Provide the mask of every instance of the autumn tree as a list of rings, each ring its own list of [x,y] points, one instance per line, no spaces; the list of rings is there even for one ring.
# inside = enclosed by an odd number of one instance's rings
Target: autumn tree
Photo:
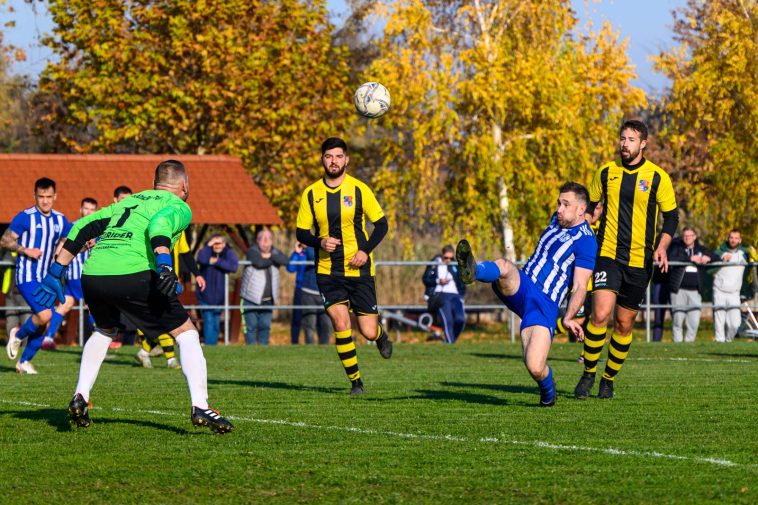
[[[323,139],[338,132],[352,116],[344,51],[331,45],[332,26],[328,22],[325,1],[285,0],[274,2],[259,0],[52,0],[48,8],[55,24],[53,35],[44,41],[55,55],[40,77],[37,105],[42,112],[36,127],[57,140],[52,149],[80,152],[227,154],[240,156],[256,181],[286,219],[294,218],[301,189],[319,173],[318,147]]]
[[[427,221],[437,222],[446,241],[466,234],[491,251],[513,257],[529,251],[553,210],[558,183],[571,179],[586,183],[599,163],[614,155],[616,132],[624,112],[643,105],[644,93],[628,84],[635,74],[625,53],[626,45],[608,25],[583,35],[575,33],[576,19],[567,0],[456,0],[377,1],[376,15],[386,21],[379,57],[367,71],[366,78],[382,81],[393,93],[393,109],[380,121],[396,135],[382,144],[383,156],[376,180],[396,229],[414,230]]]
[[[675,153],[674,172],[681,205],[690,224],[696,224],[707,243],[718,244],[732,227],[740,227],[748,240],[755,240],[758,232],[758,219],[755,207],[758,200],[758,82],[758,3],[754,0],[721,0],[703,1],[689,0],[685,7],[675,12],[673,29],[679,45],[675,49],[659,54],[655,66],[672,81],[670,93],[662,105],[667,114],[662,134]]]

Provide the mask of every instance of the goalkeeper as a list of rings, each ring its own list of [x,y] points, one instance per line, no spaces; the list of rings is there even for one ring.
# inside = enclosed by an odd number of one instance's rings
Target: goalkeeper
[[[232,424],[207,405],[207,371],[198,333],[176,295],[176,275],[171,265],[170,249],[191,221],[191,210],[185,202],[190,194],[188,176],[182,162],[168,159],[158,165],[155,172],[154,189],[137,193],[79,220],[69,233],[57,259],[35,293],[36,301],[50,308],[57,298],[63,301],[61,280],[67,266],[85,242],[95,237],[99,239],[84,267],[82,285],[85,300],[96,323],[93,334],[84,346],[77,387],[68,409],[71,420],[81,428],[91,424],[88,410],[89,395],[123,313],[149,338],[155,338],[164,333],[170,334],[177,342],[191,398],[191,422],[197,426],[207,426],[213,431],[222,433],[233,430]]]

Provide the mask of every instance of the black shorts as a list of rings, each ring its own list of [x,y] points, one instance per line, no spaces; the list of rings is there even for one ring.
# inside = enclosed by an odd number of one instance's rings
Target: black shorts
[[[642,302],[645,298],[646,291],[652,275],[652,264],[647,268],[630,267],[610,258],[598,256],[593,273],[593,292],[603,290],[610,290],[617,294],[617,305],[633,311],[638,311]]]
[[[97,327],[106,329],[123,327],[120,317],[122,314],[135,324],[147,337],[154,339],[183,325],[189,318],[187,311],[178,300],[175,294],[168,297],[158,291],[154,284],[158,273],[151,271],[145,271],[132,274],[105,276],[82,275],[82,284],[84,298],[95,321]]]
[[[378,315],[375,282],[375,278],[370,276],[354,277],[335,276],[320,274],[317,277],[317,282],[322,298],[325,309],[337,304],[346,304],[357,315]]]

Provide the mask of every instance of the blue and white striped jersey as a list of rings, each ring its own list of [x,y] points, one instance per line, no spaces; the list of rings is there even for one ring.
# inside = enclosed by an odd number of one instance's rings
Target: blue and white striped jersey
[[[74,257],[66,271],[65,275],[67,280],[77,280],[81,279],[83,267],[84,263],[91,253],[91,249],[86,249],[79,253]]]
[[[570,228],[562,228],[558,222],[557,214],[553,214],[549,225],[542,234],[534,252],[521,271],[530,277],[537,287],[558,305],[562,303],[572,285],[573,279],[573,266],[593,270],[597,251],[597,244],[596,239],[588,223],[584,221],[580,224]]]
[[[30,282],[41,282],[53,261],[56,245],[61,237],[65,237],[72,225],[62,213],[52,210],[49,216],[43,215],[35,206],[18,213],[13,219],[8,228],[19,236],[18,243],[25,248],[36,248],[42,250],[42,255],[36,261],[23,254],[18,255],[16,263],[16,283],[19,285]]]

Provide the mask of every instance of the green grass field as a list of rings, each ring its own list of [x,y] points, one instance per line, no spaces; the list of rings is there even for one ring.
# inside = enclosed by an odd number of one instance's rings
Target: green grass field
[[[577,344],[556,344],[551,353],[560,396],[554,409],[537,408],[537,390],[520,361],[520,347],[509,343],[397,344],[392,360],[382,361],[374,347],[360,344],[358,352],[367,392],[363,398],[350,398],[348,384],[333,347],[206,348],[211,403],[236,423],[236,432],[220,437],[189,423],[189,399],[182,373],[164,368],[163,357],[155,358],[155,370],[134,367],[131,349],[122,349],[104,364],[93,393],[92,426],[87,429],[70,428],[65,409],[75,387],[80,350],[76,347],[42,354],[35,360],[40,376],[17,376],[9,360],[0,365],[0,460],[3,469],[0,490],[4,503],[468,503],[758,503],[758,344],[742,341],[731,344],[655,345],[637,341],[616,383],[616,399],[575,401],[572,392],[580,373]]]

